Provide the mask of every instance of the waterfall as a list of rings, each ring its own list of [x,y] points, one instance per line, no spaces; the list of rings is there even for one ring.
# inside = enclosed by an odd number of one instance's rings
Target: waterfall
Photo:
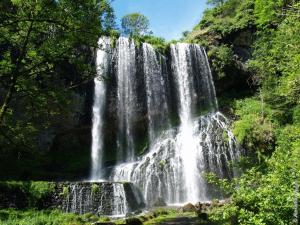
[[[230,162],[238,160],[241,153],[233,135],[229,128],[229,123],[225,116],[218,112],[218,105],[212,75],[205,50],[200,45],[179,43],[170,45],[169,57],[161,55],[149,44],[144,43],[140,46],[134,44],[132,40],[122,37],[117,42],[110,59],[106,61],[113,70],[107,92],[115,94],[116,101],[109,100],[106,109],[108,115],[114,115],[103,119],[112,124],[117,121],[115,137],[112,129],[107,136],[100,133],[95,138],[107,138],[112,140],[111,144],[101,149],[102,153],[116,155],[116,160],[107,167],[106,179],[114,181],[129,181],[136,185],[142,192],[147,203],[154,204],[158,199],[162,199],[169,204],[203,201],[216,197],[215,191],[211,189],[205,180],[203,174],[211,171],[224,178],[231,178],[235,175],[235,171]],[[120,200],[120,190],[114,190],[117,194],[115,202]],[[101,169],[104,162],[98,161]],[[93,126],[97,126],[95,119]]]
[[[183,186],[185,186],[186,196],[184,201],[191,201],[197,199],[199,194],[199,187],[201,187],[198,183],[199,178],[197,167],[197,143],[194,138],[192,126],[192,111],[194,107],[193,100],[197,98],[197,94],[195,91],[193,81],[193,74],[190,70],[192,67],[190,45],[186,44],[171,45],[172,65],[176,80],[178,90],[179,94],[179,113],[181,124],[177,138],[176,145],[176,153],[182,161],[182,175],[184,180],[182,182]]]
[[[97,76],[94,80],[94,85],[95,89],[94,92],[93,115],[92,138],[92,161],[91,178],[92,180],[99,179],[101,176],[100,172],[101,172],[102,159],[103,153],[103,129],[104,119],[103,121],[105,102],[106,90],[105,83],[102,79],[107,76],[109,62],[110,40],[109,38],[101,38],[98,42],[99,49],[97,50],[96,63],[97,72]]]
[[[118,139],[119,159],[124,159],[124,157],[126,161],[132,161],[134,158],[134,148],[135,144],[133,138],[133,121],[135,109],[134,108],[135,106],[134,79],[136,71],[136,67],[135,46],[134,42],[126,38],[121,37],[118,41],[117,45],[117,76],[118,88],[117,92],[118,104],[118,116],[119,120],[118,122],[119,128]]]
[[[143,48],[144,68],[144,72],[146,87],[147,98],[148,124],[148,131],[151,144],[155,139],[160,131],[164,128],[168,127],[170,122],[168,117],[169,111],[167,101],[167,95],[166,74],[163,74],[164,68],[162,68],[166,66],[166,61],[165,57],[157,53],[151,45],[144,42],[142,48]]]
[[[198,159],[199,159],[198,155],[202,150],[198,145],[197,132],[194,128],[193,120],[195,112],[194,112],[197,108],[197,99],[202,98],[206,99],[211,110],[216,110],[216,99],[211,76],[211,72],[207,70],[208,64],[203,62],[206,58],[201,47],[197,45],[192,45],[181,43],[175,45],[171,45],[172,66],[174,73],[179,94],[179,114],[181,123],[177,137],[176,148],[176,152],[182,161],[183,183],[185,187],[186,194],[185,201],[192,201],[199,198],[200,192],[199,194],[200,188],[205,186],[200,176],[199,170],[197,170]],[[197,91],[195,82],[198,78],[202,83],[202,97]],[[201,67],[203,71],[194,71],[194,64]],[[206,194],[203,195],[204,189],[202,192],[202,200]],[[206,106],[203,103],[200,107]],[[201,154],[200,157],[204,157]]]

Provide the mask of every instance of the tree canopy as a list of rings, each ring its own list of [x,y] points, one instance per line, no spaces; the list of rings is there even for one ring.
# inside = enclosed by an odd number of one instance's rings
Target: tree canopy
[[[0,149],[36,149],[36,140],[38,131],[48,128],[50,124],[54,123],[58,116],[66,116],[70,114],[69,108],[72,103],[72,90],[94,77],[95,72],[91,63],[87,63],[90,57],[90,47],[97,47],[98,37],[106,32],[113,26],[113,11],[109,4],[104,0],[97,3],[92,0],[81,0],[77,1],[63,0],[58,1],[48,0],[41,1],[31,0],[2,0],[0,4],[0,110]]]
[[[124,16],[121,21],[122,31],[125,35],[145,35],[151,33],[149,29],[150,22],[149,21],[147,17],[139,13],[133,13]]]

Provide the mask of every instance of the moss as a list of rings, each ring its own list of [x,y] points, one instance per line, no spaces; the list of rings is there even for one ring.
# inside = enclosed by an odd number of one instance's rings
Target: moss
[[[61,196],[66,199],[67,199],[70,193],[69,187],[68,186],[64,186],[61,193],[60,192],[60,196]]]
[[[91,191],[91,192],[93,196],[98,194],[100,191],[100,186],[97,184],[92,184]]]
[[[165,168],[166,164],[166,160],[161,160],[159,163],[159,165],[161,169]]]
[[[149,140],[148,135],[143,136],[145,137],[140,137],[136,142],[136,151],[137,155],[142,155],[146,153],[147,153],[147,152],[149,148]]]
[[[106,216],[101,216],[103,217],[99,217],[101,218],[97,221],[100,222],[109,222],[112,220],[110,218]]]
[[[229,141],[229,137],[228,134],[226,130],[224,130],[222,134],[222,138],[224,142],[228,142]]]
[[[129,37],[134,40],[138,48],[139,47],[143,44],[141,43],[148,43],[152,45],[156,51],[160,52],[161,54],[165,54],[167,51],[169,47],[169,43],[165,41],[165,39],[159,37],[151,36],[153,35],[137,36],[137,35]]]
[[[172,127],[176,127],[180,125],[180,117],[177,115],[179,114],[173,113],[171,115],[170,113],[169,119],[170,117],[170,122]]]

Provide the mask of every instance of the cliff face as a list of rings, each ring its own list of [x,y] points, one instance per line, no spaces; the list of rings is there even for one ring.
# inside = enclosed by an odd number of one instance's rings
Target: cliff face
[[[57,183],[51,182],[27,182],[18,184],[2,183],[0,185],[0,209],[7,208],[25,209],[29,207],[41,209],[56,208],[60,209],[64,212],[69,213],[75,213],[79,214],[92,213],[96,215],[124,215],[141,209],[145,207],[145,204],[142,196],[140,192],[133,184],[129,183],[105,182],[78,182],[74,183],[70,182],[61,182]]]
[[[58,105],[57,102],[48,101],[49,109],[55,111],[52,115],[52,111],[47,112],[48,108],[41,114],[47,118],[40,116],[39,112],[30,114],[28,111],[29,103],[23,104],[23,98],[16,96],[11,104],[13,109],[13,120],[22,124],[28,121],[34,120],[34,132],[23,129],[24,137],[15,137],[20,139],[23,138],[24,145],[11,144],[8,146],[1,146],[1,151],[0,158],[2,162],[0,166],[0,180],[14,179],[19,180],[44,180],[75,179],[74,174],[77,174],[79,178],[88,176],[90,160],[91,124],[91,108],[93,101],[93,81],[80,83],[83,79],[83,75],[79,73],[75,66],[67,62],[61,62],[54,68],[56,76],[63,77],[66,83],[65,88],[69,87],[73,84],[81,84],[68,91],[62,90],[61,93],[68,93],[68,95],[61,96],[63,104]],[[94,65],[94,54],[88,49],[83,49],[81,53],[85,59],[88,65]],[[57,87],[63,86],[60,82]],[[36,100],[38,103],[38,95]]]
[[[58,116],[56,121],[47,129],[40,132],[38,140],[41,153],[38,157],[30,156],[17,162],[13,165],[4,165],[2,179],[14,177],[18,179],[76,180],[89,177],[91,161],[91,145],[92,111],[94,91],[94,82],[91,81],[75,89],[71,98],[71,113],[66,116]],[[169,48],[164,57],[156,51],[155,56],[159,63],[159,68],[166,90],[161,91],[161,98],[166,98],[167,115],[159,101],[155,100],[158,108],[151,116],[147,112],[147,99],[151,93],[147,93],[147,86],[145,78],[145,63],[151,63],[145,61],[145,52],[142,45],[136,45],[134,59],[136,69],[131,78],[132,83],[130,104],[132,109],[131,128],[135,155],[140,155],[148,151],[149,143],[149,116],[153,117],[157,124],[161,120],[161,128],[167,124],[162,118],[168,118],[171,126],[179,125],[178,98],[174,76],[171,63],[171,53]],[[128,140],[120,138],[124,130],[120,132],[120,122],[118,104],[118,52],[112,52],[112,62],[109,67],[107,76],[103,78],[107,89],[105,98],[106,102],[104,115],[103,140],[103,148],[107,150],[103,154],[105,167],[115,165],[118,157],[118,144],[126,146]],[[247,88],[247,74],[244,70],[243,65],[232,59],[223,69],[226,75],[222,77],[218,76],[214,61],[214,55],[208,54],[211,60],[217,96],[223,97],[232,92],[236,93]],[[190,73],[194,75],[193,81],[197,96],[194,113],[199,114],[209,110],[208,100],[201,91],[205,82],[198,74],[202,74],[201,65],[197,65],[197,55],[191,55],[191,62],[194,66],[190,69]],[[246,57],[250,52],[251,34],[246,32],[234,39],[235,53],[241,52],[239,58]],[[64,68],[65,75],[75,80],[81,75],[71,68]],[[95,53],[89,53],[90,56],[87,63],[95,65],[96,57]],[[155,79],[156,70],[150,71]],[[126,151],[121,158],[126,156]]]

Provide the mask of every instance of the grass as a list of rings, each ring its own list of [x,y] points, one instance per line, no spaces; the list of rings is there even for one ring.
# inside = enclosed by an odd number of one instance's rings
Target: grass
[[[95,222],[108,222],[112,220],[108,217],[99,217],[94,215],[90,213],[82,215],[78,215],[70,213],[64,213],[59,210],[37,210],[33,209],[21,210],[9,209],[0,210],[0,225],[90,225]],[[195,218],[198,216],[193,212],[186,212],[184,213],[175,208],[156,208],[142,215],[135,216],[142,221],[144,225],[153,225],[172,220],[180,217]],[[117,224],[126,224],[125,219],[120,219],[111,221]]]
[[[184,213],[179,210],[176,208],[157,208],[145,214],[138,217],[143,223],[145,225],[153,225],[168,221],[176,218],[181,217],[195,218],[196,216],[197,215],[193,212],[186,212]]]
[[[181,217],[185,217],[192,218],[196,217],[195,213],[180,213],[176,212],[178,213],[171,213],[163,215],[160,215],[157,217],[144,222],[144,225],[154,225],[171,220]]]
[[[78,215],[70,213],[64,213],[59,210],[39,210],[29,209],[24,211],[11,209],[6,209],[4,210],[0,210],[0,225],[89,225],[95,222],[109,222],[111,218],[105,217],[99,217],[94,215],[90,213],[82,215]],[[125,224],[123,220],[119,220],[117,221],[113,221],[117,224]]]

